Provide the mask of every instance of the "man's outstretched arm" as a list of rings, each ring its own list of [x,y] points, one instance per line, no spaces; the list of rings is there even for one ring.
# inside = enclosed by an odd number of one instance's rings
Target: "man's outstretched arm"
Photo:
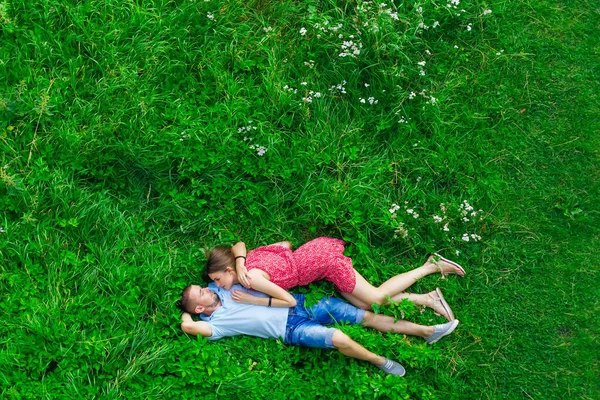
[[[200,335],[204,337],[208,337],[212,336],[212,329],[211,325],[203,321],[194,321],[189,313],[184,312],[181,317],[182,320],[181,327],[184,332],[193,335]]]

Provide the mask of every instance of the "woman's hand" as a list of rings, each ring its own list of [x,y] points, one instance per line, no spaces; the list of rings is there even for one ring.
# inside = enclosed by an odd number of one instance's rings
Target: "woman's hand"
[[[243,266],[238,266],[240,265],[236,266],[236,270],[238,281],[245,287],[249,289],[253,288],[252,287],[251,284],[252,278],[248,273],[247,267]]]
[[[239,303],[246,304],[257,304],[257,299],[259,299],[259,297],[252,295],[247,292],[240,290],[234,290],[232,291],[231,292],[231,296],[233,300]]]

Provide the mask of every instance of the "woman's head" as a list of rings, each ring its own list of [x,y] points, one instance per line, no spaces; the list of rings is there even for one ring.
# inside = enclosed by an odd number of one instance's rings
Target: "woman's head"
[[[217,246],[209,252],[205,270],[205,274],[220,287],[229,290],[233,284],[238,283],[235,268],[235,259],[230,247]]]

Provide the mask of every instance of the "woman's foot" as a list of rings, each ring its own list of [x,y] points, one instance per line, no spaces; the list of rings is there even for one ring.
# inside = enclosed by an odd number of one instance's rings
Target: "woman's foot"
[[[449,274],[455,274],[460,276],[464,276],[466,272],[463,267],[456,263],[443,257],[436,253],[435,253],[429,257],[427,262],[434,266],[436,270],[440,272],[444,278]]]
[[[446,302],[440,289],[436,287],[436,289],[428,294],[429,300],[429,304],[426,305],[431,308],[436,314],[445,318],[449,321],[451,321],[455,319],[454,315],[450,307],[447,302]]]

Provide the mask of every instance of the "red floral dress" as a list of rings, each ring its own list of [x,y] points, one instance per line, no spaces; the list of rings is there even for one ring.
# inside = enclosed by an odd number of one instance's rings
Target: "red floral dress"
[[[248,270],[257,268],[267,273],[271,281],[286,290],[298,286],[305,286],[312,282],[324,279],[333,283],[340,292],[352,293],[356,284],[356,277],[351,258],[343,256],[345,241],[338,239],[322,237],[310,241],[300,247],[293,252],[282,245],[271,245],[258,248],[248,252],[245,264]]]

